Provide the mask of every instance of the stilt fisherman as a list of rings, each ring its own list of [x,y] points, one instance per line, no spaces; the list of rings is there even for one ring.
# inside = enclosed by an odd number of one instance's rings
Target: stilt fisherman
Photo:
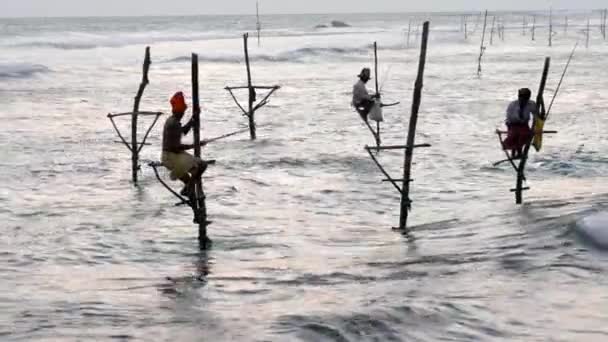
[[[530,119],[538,115],[538,108],[535,102],[530,100],[532,94],[529,88],[523,88],[518,90],[518,99],[509,104],[506,113],[506,125],[508,129],[507,137],[503,142],[503,148],[506,150],[511,150],[511,158],[516,159],[521,157],[523,152],[523,148],[528,144],[533,137],[533,132],[530,126]]]
[[[163,129],[162,152],[161,160],[164,166],[171,171],[170,176],[172,180],[181,180],[184,184],[184,188],[180,191],[183,196],[193,197],[195,181],[204,173],[207,167],[207,163],[193,156],[185,151],[195,148],[193,144],[182,144],[182,135],[187,135],[193,126],[193,121],[191,118],[186,125],[182,126],[181,121],[187,108],[184,96],[182,92],[178,92],[171,98],[172,114],[166,121]],[[201,141],[202,146],[206,145],[206,141]]]
[[[367,122],[368,120],[368,115],[375,103],[375,99],[379,97],[377,94],[373,95],[370,95],[366,87],[366,83],[371,79],[371,70],[368,68],[363,68],[359,75],[358,74],[359,80],[354,86],[353,89],[353,93],[352,104],[360,115],[363,120]]]

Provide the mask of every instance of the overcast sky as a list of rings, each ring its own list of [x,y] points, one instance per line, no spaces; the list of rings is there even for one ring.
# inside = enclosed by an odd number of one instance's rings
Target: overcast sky
[[[109,16],[122,15],[126,16],[149,15],[225,14],[248,14],[255,11],[255,0],[0,0],[0,17],[29,16],[43,17],[48,16]],[[495,10],[538,10],[552,7],[558,9],[595,9],[608,7],[608,1],[603,0],[439,0],[283,0],[260,0],[262,13],[268,14],[285,13],[335,13],[368,12],[451,11],[476,10],[484,9]]]

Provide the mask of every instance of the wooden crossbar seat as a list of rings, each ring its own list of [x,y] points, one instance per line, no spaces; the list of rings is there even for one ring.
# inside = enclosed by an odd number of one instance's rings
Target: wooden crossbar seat
[[[159,182],[172,194],[177,198],[178,198],[180,202],[176,203],[175,206],[187,205],[193,207],[192,201],[194,198],[190,199],[183,196],[174,190],[164,181],[163,181],[158,172],[158,167],[164,167],[163,163],[159,161],[151,161],[147,164],[153,168],[156,177]],[[204,160],[205,165],[212,165],[216,163],[216,160]],[[204,199],[203,197],[198,199]]]

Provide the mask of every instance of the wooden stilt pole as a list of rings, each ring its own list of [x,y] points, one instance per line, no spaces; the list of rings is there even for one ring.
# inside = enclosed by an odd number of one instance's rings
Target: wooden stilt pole
[[[411,201],[409,197],[411,173],[415,140],[416,128],[421,99],[423,85],[426,56],[429,32],[429,22],[425,22],[423,26],[422,40],[417,77],[414,90],[411,114],[405,151],[402,192],[399,229],[405,231],[407,227],[408,212],[411,207]]]
[[[248,50],[248,35],[247,33],[243,35],[244,45],[244,50],[246,66],[247,76],[247,85],[249,93],[248,96],[248,115],[250,132],[250,136],[251,140],[256,140],[256,131],[254,115],[253,104],[256,99],[256,93],[255,89],[252,85],[250,66]]]
[[[492,24],[491,28],[490,45],[493,45],[493,37],[495,29],[496,17],[497,16],[493,16]]]
[[[522,35],[524,36],[526,35],[527,27],[527,17],[525,16],[523,16],[522,23]]]
[[[200,113],[199,86],[199,79],[198,58],[198,54],[192,54],[192,89],[193,133],[194,153],[196,158],[201,159],[201,143],[200,130],[201,126]],[[195,221],[198,222],[199,230],[198,238],[200,246],[203,249],[207,248],[210,242],[211,242],[207,235],[207,227],[208,223],[204,188],[203,187],[202,177],[195,180],[195,199],[192,204],[192,207],[195,214]]]
[[[549,24],[549,28],[548,43],[549,47],[552,47],[553,26],[552,17],[552,8],[550,8]]]
[[[604,13],[602,23],[602,35],[604,38],[605,41],[606,39],[606,17],[608,17],[608,9],[604,9]]]
[[[478,60],[478,68],[477,72],[478,76],[480,76],[482,71],[481,63],[484,52],[486,48],[484,45],[485,41],[485,36],[487,24],[487,19],[488,11],[486,10],[485,12],[483,28],[482,37],[480,48],[480,52]]]
[[[536,21],[536,15],[534,15],[533,17],[533,21],[532,32],[531,30],[532,34],[531,40],[534,41],[535,41],[535,37]]]
[[[409,49],[410,47],[410,43],[411,27],[411,20],[410,18],[408,25],[407,41],[406,48]]]
[[[380,101],[379,80],[378,79],[378,63],[377,46],[377,42],[374,42],[374,62],[375,84],[375,90],[377,97],[377,101]],[[378,120],[376,123],[376,131],[375,135],[376,145],[379,147],[381,144],[380,127],[380,123]]]
[[[135,186],[138,181],[139,159],[139,146],[137,140],[137,132],[138,114],[141,100],[144,91],[149,82],[148,73],[151,62],[150,55],[150,48],[146,46],[145,58],[144,58],[142,79],[137,93],[135,97],[131,125],[131,131],[132,173],[132,180]]]
[[[277,85],[273,86],[253,86],[252,81],[250,63],[248,49],[248,35],[246,32],[243,36],[244,51],[247,77],[247,86],[241,86],[232,87],[228,86],[224,88],[227,90],[236,104],[242,112],[248,119],[250,135],[251,140],[255,140],[257,138],[256,129],[256,125],[254,116],[256,111],[268,104],[269,99],[272,94],[281,87]],[[241,90],[246,89],[248,90],[248,105],[246,110],[238,101],[233,91],[237,89]],[[254,106],[254,104],[257,100],[256,88],[270,91]]]
[[[468,19],[466,15],[464,17],[464,37],[465,41],[468,40],[468,28],[467,19]]]
[[[586,48],[590,47],[589,46],[590,34],[590,18],[588,17],[586,33]]]
[[[260,2],[256,1],[256,12],[257,24],[256,22],[257,38],[258,46],[262,45],[261,44],[261,23],[259,15],[259,3]]]
[[[517,179],[515,191],[516,199],[516,204],[522,204],[523,200],[522,192],[528,188],[523,188],[523,182],[525,179],[525,168],[527,161],[530,148],[532,144],[532,138],[525,146],[520,162],[517,169]],[[544,100],[543,96],[550,65],[550,58],[546,57],[545,59],[543,71],[539,88],[537,95],[537,103],[539,110],[539,114],[541,117],[545,117],[545,107]]]

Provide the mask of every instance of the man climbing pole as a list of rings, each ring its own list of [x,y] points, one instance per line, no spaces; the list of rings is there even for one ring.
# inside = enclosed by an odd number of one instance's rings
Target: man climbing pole
[[[182,126],[181,121],[187,108],[184,96],[182,92],[177,92],[170,100],[172,108],[172,115],[166,121],[164,125],[163,133],[161,163],[171,171],[170,176],[172,180],[180,180],[185,184],[180,194],[190,198],[194,197],[194,188],[195,182],[205,171],[207,167],[207,163],[193,156],[185,151],[193,149],[195,145],[189,144],[182,144],[181,139],[183,135],[187,135],[193,126],[192,118],[186,125]],[[202,141],[201,146],[207,145],[205,141]]]
[[[518,90],[518,99],[509,104],[506,113],[506,125],[508,129],[507,137],[503,142],[503,149],[507,150],[511,150],[511,159],[517,159],[522,157],[523,149],[533,136],[533,133],[529,125],[531,114],[535,117],[538,115],[538,108],[535,102],[530,100],[532,94],[529,88],[523,88]]]
[[[361,72],[358,76],[360,80],[353,86],[353,95],[352,104],[360,115],[362,119],[366,122],[368,121],[368,115],[375,104],[375,99],[379,98],[378,94],[370,95],[366,87],[366,83],[371,79],[371,70],[368,68],[363,68]]]

